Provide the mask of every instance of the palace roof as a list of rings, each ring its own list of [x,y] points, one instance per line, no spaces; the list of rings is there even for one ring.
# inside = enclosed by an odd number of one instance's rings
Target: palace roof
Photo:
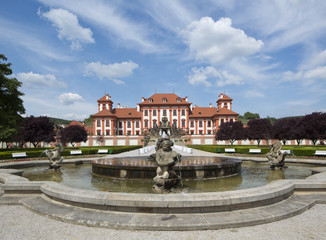
[[[107,109],[105,109],[97,113],[92,115],[92,117],[105,117],[124,118],[141,118],[141,113],[136,111],[138,110],[135,108],[116,108],[112,110],[112,112]]]
[[[192,104],[187,101],[187,97],[183,98],[180,97],[173,93],[169,93],[167,94],[155,94],[148,98],[143,98],[143,102],[138,105],[142,105],[182,105],[188,105]]]
[[[212,117],[216,115],[238,115],[238,113],[232,111],[226,108],[222,108],[219,110],[215,107],[197,107],[197,106],[193,108],[192,112],[189,116],[189,118],[202,117]]]

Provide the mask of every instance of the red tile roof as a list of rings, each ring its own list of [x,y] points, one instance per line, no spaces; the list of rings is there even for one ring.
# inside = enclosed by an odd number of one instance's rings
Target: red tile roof
[[[107,109],[103,109],[103,110],[97,113],[92,115],[92,117],[116,117],[115,114],[114,114]]]
[[[193,108],[192,112],[189,117],[189,118],[202,117],[212,117],[216,115],[238,115],[238,113],[232,111],[226,108],[223,108],[219,110],[215,107],[196,107],[194,108]]]
[[[84,127],[84,129],[85,129],[87,133],[92,133],[92,128],[89,127],[78,121],[72,120],[74,121],[71,121],[69,125],[66,127],[74,125],[78,125]]]
[[[232,111],[227,108],[221,108],[217,113],[217,115],[238,115],[238,113]]]
[[[213,117],[216,113],[217,115],[217,108],[215,107],[194,107],[192,111],[192,114],[190,114],[189,118],[196,117]]]
[[[112,102],[113,103],[111,100],[111,96],[110,98],[109,94],[107,94],[98,100],[96,101],[99,102]],[[108,96],[108,100],[107,98]]]
[[[224,94],[221,93],[219,96],[219,99],[216,101],[232,101],[233,99]]]
[[[135,108],[119,108],[114,110],[115,114],[118,118],[141,118],[141,112],[137,112],[137,109]]]
[[[123,118],[141,118],[141,113],[136,111],[138,110],[135,108],[116,108],[111,112],[107,109],[105,109],[97,113],[92,115],[92,117],[106,117]]]
[[[177,105],[188,105],[192,104],[188,102],[187,103],[186,98],[182,98],[173,93],[168,93],[170,94],[155,94],[148,98],[144,98],[143,97],[144,101],[138,105],[158,105],[156,104],[165,105],[172,105],[170,104]],[[166,102],[163,101],[163,99],[166,99]]]

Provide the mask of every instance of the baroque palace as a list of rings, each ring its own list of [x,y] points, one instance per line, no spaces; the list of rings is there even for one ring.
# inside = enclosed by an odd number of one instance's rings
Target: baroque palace
[[[226,95],[221,93],[216,102],[216,108],[209,104],[209,107],[198,107],[189,102],[187,97],[182,98],[173,93],[166,94],[155,94],[148,98],[142,98],[142,102],[137,104],[137,108],[130,108],[120,107],[119,102],[116,108],[113,107],[113,102],[111,98],[108,94],[98,100],[98,112],[93,115],[93,132],[94,136],[103,136],[105,142],[104,145],[134,145],[139,144],[140,135],[145,131],[159,125],[163,117],[167,118],[171,126],[175,126],[182,129],[193,144],[211,144],[215,143],[214,136],[220,125],[224,122],[237,121],[238,113],[232,111],[232,99]]]

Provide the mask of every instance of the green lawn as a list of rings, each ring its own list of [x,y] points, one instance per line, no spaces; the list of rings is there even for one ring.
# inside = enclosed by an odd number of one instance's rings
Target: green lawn
[[[123,152],[137,149],[143,147],[139,145],[136,146],[103,146],[81,147],[66,147],[64,148],[64,152],[61,153],[62,156],[71,156],[69,151],[76,150],[80,150],[82,151],[82,156],[97,155],[98,148],[99,149],[108,149],[109,154],[115,154]],[[47,149],[55,149],[50,147],[44,148],[45,147],[42,148],[16,148],[4,149],[0,149],[0,160],[13,160],[12,155],[12,153],[25,152],[26,152],[27,156],[27,159],[33,158],[39,159],[46,156],[42,156],[42,152]],[[81,155],[78,155],[74,157],[76,157],[81,156]],[[26,158],[18,158],[21,159],[26,159]]]

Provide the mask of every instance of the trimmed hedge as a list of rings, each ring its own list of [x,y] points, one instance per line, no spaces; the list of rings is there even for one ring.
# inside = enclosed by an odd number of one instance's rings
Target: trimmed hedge
[[[82,151],[82,155],[96,155],[98,151],[98,149],[109,149],[108,154],[115,154],[127,151],[129,151],[137,149],[141,147],[141,146],[136,145],[138,146],[104,146],[106,147],[100,146],[86,147],[64,148],[64,151],[60,154],[63,156],[71,156],[70,151],[75,150],[80,150]],[[9,149],[5,149],[8,151],[4,151],[0,152],[0,160],[9,159],[15,159],[12,157],[12,153],[21,152],[26,152],[27,156],[27,158],[20,158],[18,159],[38,158],[47,156],[43,155],[42,156],[42,152],[47,149],[55,149],[53,148],[17,148],[11,149],[13,148]]]

